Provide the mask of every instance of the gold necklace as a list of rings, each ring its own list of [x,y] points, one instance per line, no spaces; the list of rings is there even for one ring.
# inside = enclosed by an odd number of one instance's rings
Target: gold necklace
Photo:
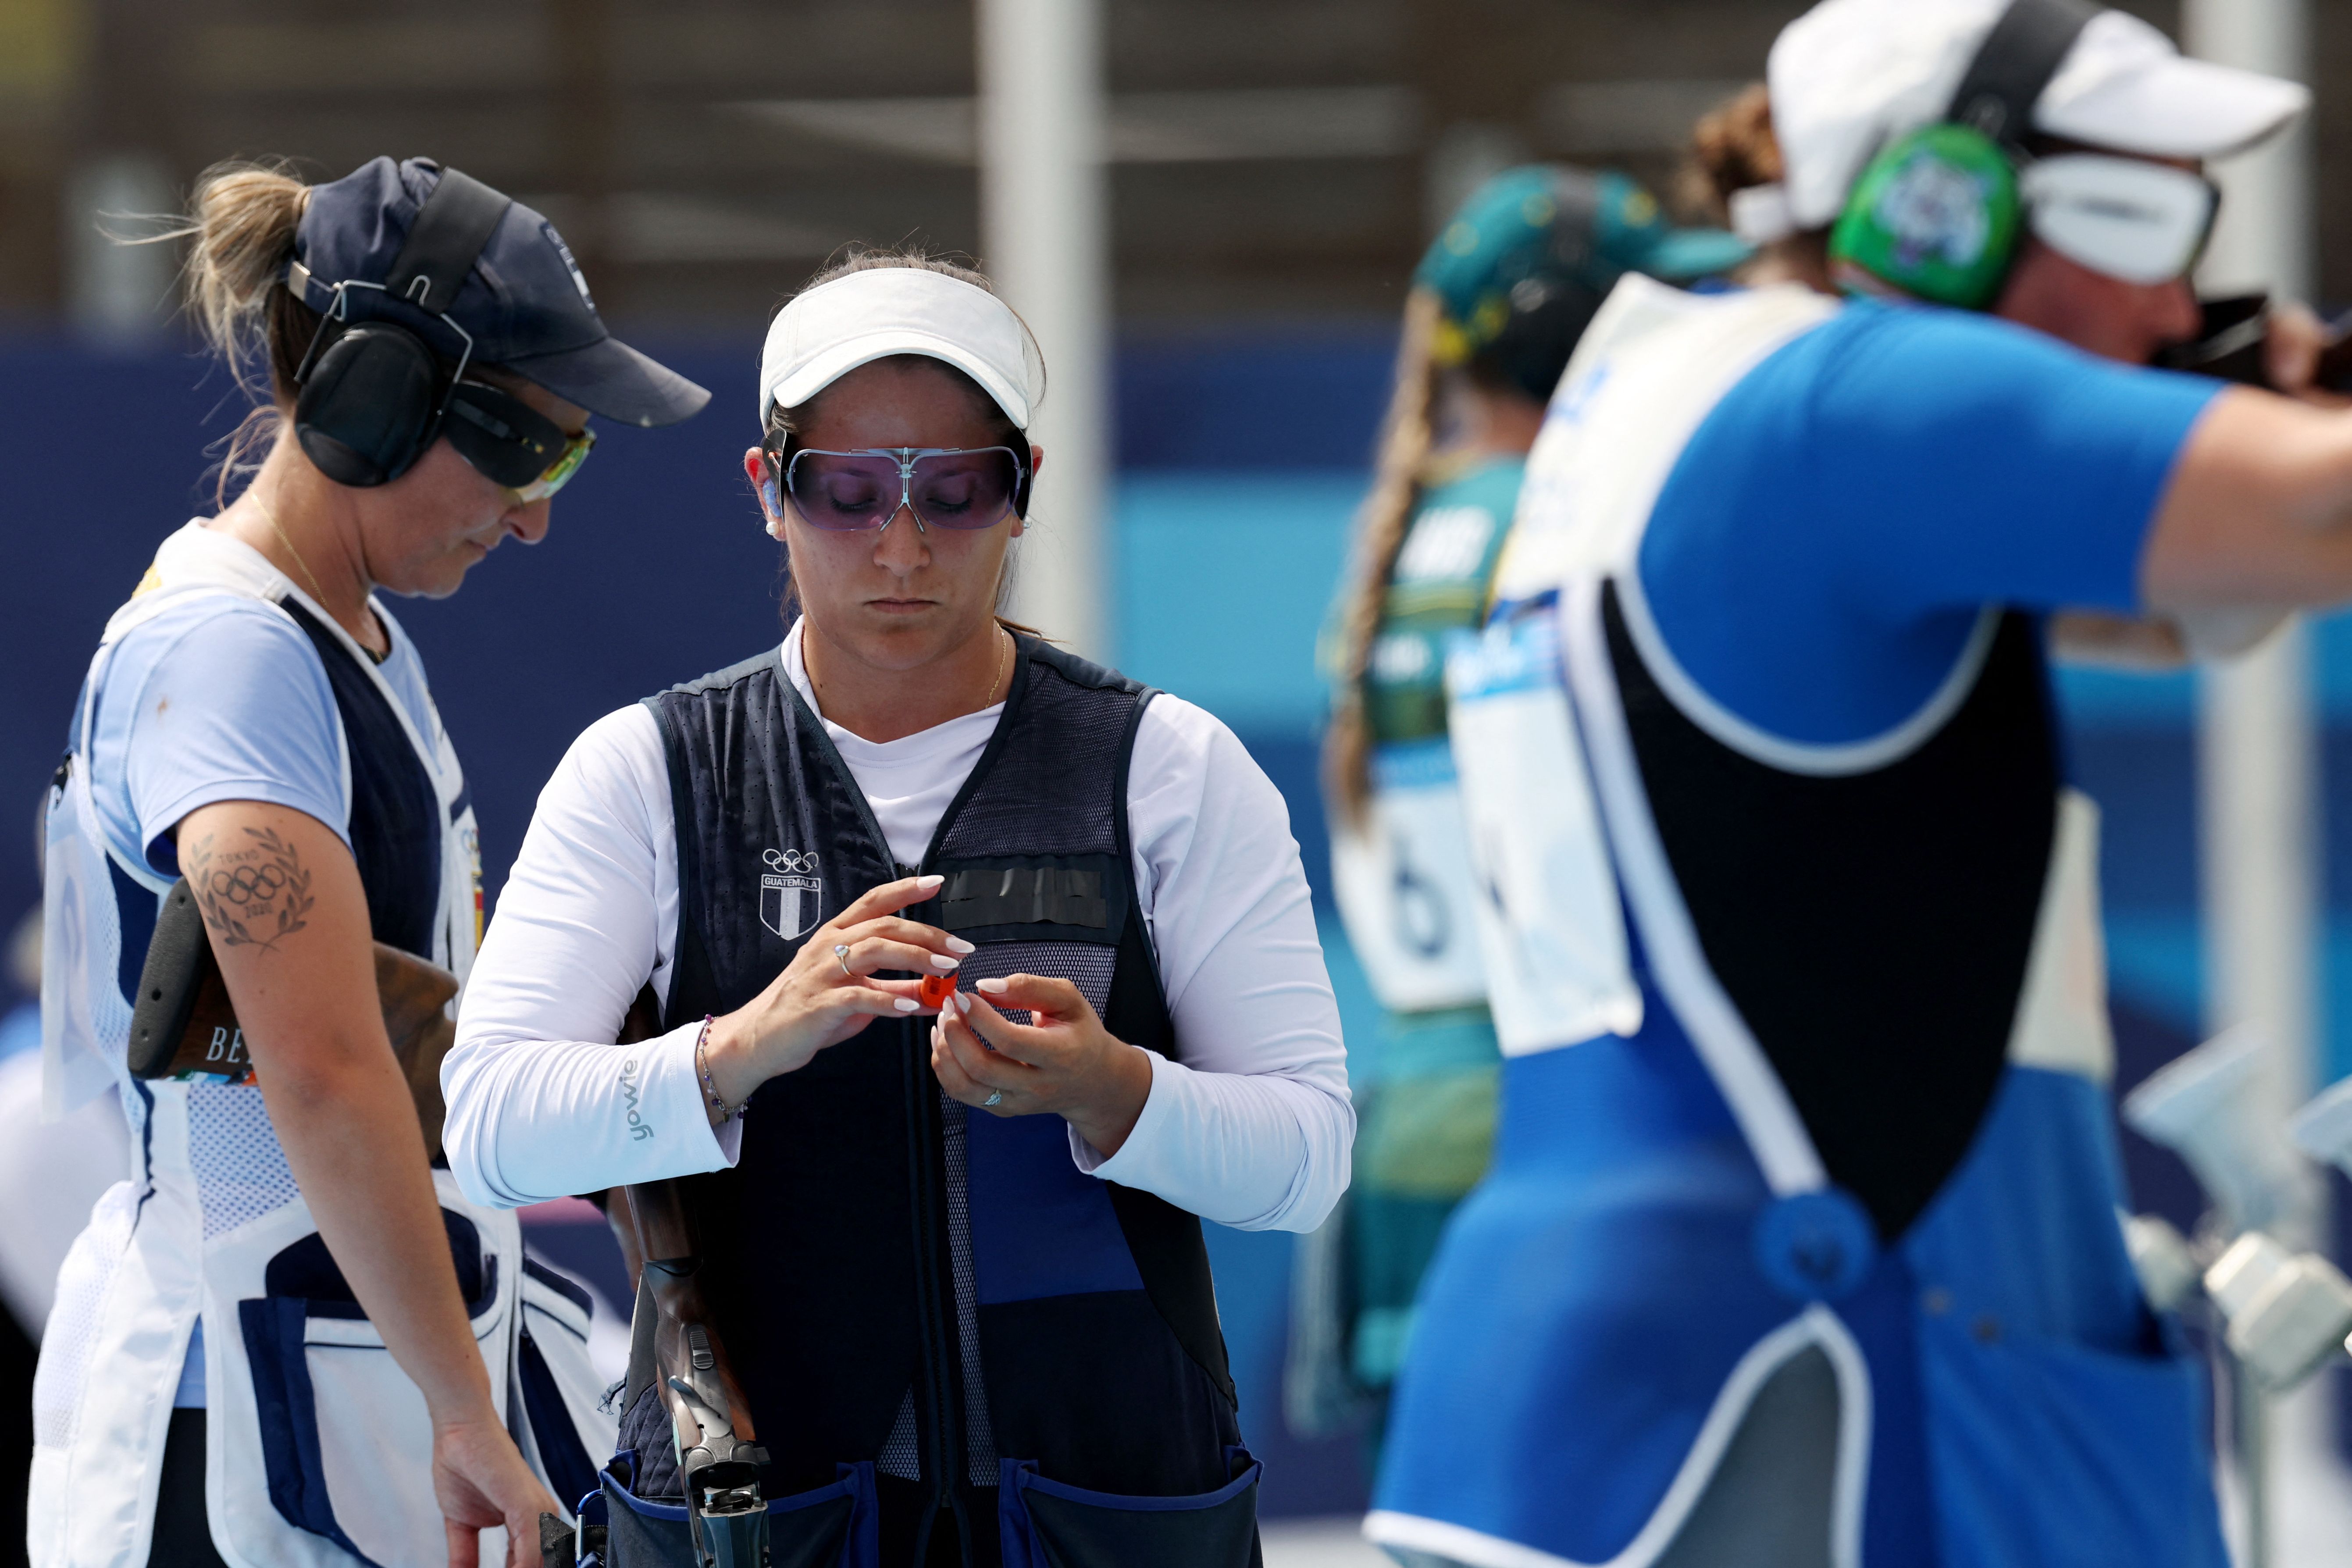
[[[992,680],[983,707],[993,705],[997,700],[995,696],[998,682],[1006,677],[1014,639],[1000,624],[997,628],[1003,639],[1003,649],[998,668]]]
[[[278,540],[289,553],[303,574],[321,608],[326,609],[326,595],[305,559],[278,522],[272,510],[258,493],[257,489],[248,490],[248,495],[271,528]]]

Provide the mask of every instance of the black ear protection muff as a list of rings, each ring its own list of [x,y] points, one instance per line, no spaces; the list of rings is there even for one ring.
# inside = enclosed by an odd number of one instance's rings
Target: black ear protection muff
[[[2085,0],[2012,0],[1978,48],[1941,121],[1898,137],[1874,158],[1856,181],[1830,238],[1830,259],[1840,283],[1866,289],[1878,283],[1919,300],[1972,310],[1990,308],[2014,261],[2027,217],[2018,184],[2035,104],[2098,7]]]
[[[446,169],[419,212],[383,282],[347,279],[333,283],[334,300],[296,373],[295,435],[307,457],[331,480],[354,488],[372,488],[399,478],[443,431],[456,388],[472,354],[473,340],[448,314],[464,282],[512,199],[454,169]],[[376,289],[437,317],[462,342],[456,371],[447,373],[419,334],[394,321],[350,319],[350,300],[353,289]],[[559,430],[547,455],[520,482],[527,483],[563,449]],[[520,427],[508,408],[489,406],[490,418],[512,430]],[[492,394],[550,429],[554,426],[517,400]],[[339,335],[328,342],[327,321],[346,323]],[[467,386],[467,401],[491,389]]]

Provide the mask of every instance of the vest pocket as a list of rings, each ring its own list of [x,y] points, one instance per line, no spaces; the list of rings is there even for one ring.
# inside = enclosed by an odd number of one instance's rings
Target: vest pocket
[[[2169,1563],[2186,1568],[2221,1568],[2227,1561],[2202,1435],[2207,1402],[2202,1364],[2176,1350],[2151,1355],[2121,1354],[2054,1341],[2000,1335],[1987,1320],[1964,1327],[1954,1315],[1925,1318],[1919,1338],[1929,1419],[1928,1442],[1945,1563],[1954,1564]]]
[[[433,1426],[422,1394],[393,1358],[314,1231],[276,1252],[264,1271],[266,1294],[236,1301],[237,1321],[250,1378],[253,1421],[270,1505],[286,1522],[333,1542],[365,1563],[403,1560],[424,1538],[422,1521],[438,1536],[438,1512],[425,1464],[384,1464],[385,1455],[424,1456],[431,1451]],[[504,1318],[498,1257],[484,1250],[474,1222],[444,1209],[460,1286],[477,1339],[496,1334]],[[222,1390],[213,1415],[226,1420],[231,1401]]]
[[[872,1463],[837,1466],[837,1479],[832,1485],[767,1501],[768,1547],[764,1568],[880,1568],[879,1521]],[[694,1568],[698,1561],[685,1504],[654,1501],[631,1493],[635,1455],[625,1449],[599,1475],[599,1489],[581,1506],[580,1562],[583,1568]]]
[[[1215,1491],[1180,1497],[1129,1496],[1088,1490],[1048,1479],[1038,1473],[1034,1460],[1001,1460],[1000,1525],[1003,1568],[1262,1568],[1255,1508],[1262,1468],[1242,1447],[1225,1450],[1234,1479]]]
[[[325,1538],[368,1564],[373,1562],[345,1530],[333,1507],[319,1410],[349,1409],[353,1399],[371,1415],[383,1442],[422,1441],[428,1449],[432,1435],[422,1400],[377,1339],[373,1344],[335,1344],[327,1367],[313,1369],[307,1342],[313,1304],[302,1298],[269,1296],[239,1301],[238,1315],[253,1384],[255,1415],[269,1500],[280,1516],[296,1527]],[[340,1327],[368,1332],[373,1330],[362,1321]],[[322,1399],[320,1382],[329,1384]]]
[[[527,1438],[524,1447],[567,1510],[577,1510],[582,1500],[598,1489],[596,1454],[614,1451],[616,1422],[597,1405],[604,1386],[587,1355],[587,1340],[593,1311],[593,1301],[583,1288],[525,1258],[508,1418]],[[515,1420],[518,1405],[524,1419],[520,1425]]]

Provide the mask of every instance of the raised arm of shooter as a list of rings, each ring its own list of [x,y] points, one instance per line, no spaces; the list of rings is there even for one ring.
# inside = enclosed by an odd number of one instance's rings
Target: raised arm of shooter
[[[2139,580],[2147,607],[2161,612],[2236,605],[2319,606],[2352,600],[2352,413],[2321,408],[2263,392],[2234,387],[2217,395],[2197,423],[2181,451],[2142,553]]]
[[[179,858],[205,916],[207,931],[254,1060],[257,1083],[302,1194],[334,1259],[396,1362],[424,1394],[434,1425],[434,1480],[448,1534],[450,1568],[475,1568],[480,1529],[505,1525],[514,1568],[532,1562],[539,1513],[558,1508],[525,1465],[494,1408],[488,1376],[461,1300],[415,1109],[379,1014],[366,900],[352,857],[335,833],[305,813],[255,802],[222,802],[191,812],[178,830]]]

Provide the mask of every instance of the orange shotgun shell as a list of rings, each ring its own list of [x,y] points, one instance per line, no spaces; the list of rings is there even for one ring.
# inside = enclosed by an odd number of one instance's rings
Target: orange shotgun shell
[[[919,999],[923,1005],[934,1009],[942,1008],[957,987],[953,974],[940,974],[923,977],[919,984]]]

